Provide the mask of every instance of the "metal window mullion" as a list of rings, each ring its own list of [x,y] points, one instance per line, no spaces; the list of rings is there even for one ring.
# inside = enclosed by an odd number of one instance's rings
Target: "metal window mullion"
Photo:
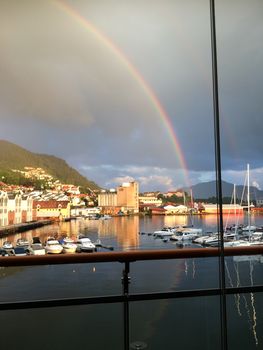
[[[227,342],[227,316],[226,309],[225,276],[224,241],[223,219],[222,202],[222,187],[221,164],[220,130],[219,105],[218,82],[217,54],[216,33],[215,10],[215,0],[210,0],[210,15],[211,37],[212,68],[213,96],[214,127],[215,156],[216,184],[216,188],[218,207],[218,231],[220,234],[220,245],[219,268],[219,280],[221,293],[220,302],[221,328],[221,346],[223,350],[227,350],[228,347]]]

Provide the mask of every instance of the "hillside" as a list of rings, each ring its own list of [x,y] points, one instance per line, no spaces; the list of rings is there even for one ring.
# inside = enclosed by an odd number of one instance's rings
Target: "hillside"
[[[28,151],[25,149],[10,142],[0,140],[0,174],[12,174],[12,169],[24,170],[24,167],[28,167],[41,168],[56,179],[58,179],[62,183],[77,185],[94,190],[95,189],[99,189],[99,186],[94,182],[89,180],[83,176],[74,169],[67,164],[64,160],[51,155],[39,154]]]

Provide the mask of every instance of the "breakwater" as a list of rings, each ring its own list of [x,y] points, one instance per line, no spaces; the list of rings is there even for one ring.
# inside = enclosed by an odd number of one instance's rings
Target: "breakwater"
[[[8,235],[13,234],[20,232],[22,232],[43,226],[52,224],[54,222],[51,220],[38,220],[40,221],[35,221],[24,223],[22,223],[0,227],[0,237],[3,237]]]

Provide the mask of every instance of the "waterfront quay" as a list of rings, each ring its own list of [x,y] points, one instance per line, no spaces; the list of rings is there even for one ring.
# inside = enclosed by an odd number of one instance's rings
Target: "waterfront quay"
[[[0,227],[0,237],[4,237],[10,235],[8,234],[13,234],[30,230],[40,227],[52,224],[53,221],[51,220],[37,220],[39,221],[35,221],[24,223],[15,224],[2,227]]]

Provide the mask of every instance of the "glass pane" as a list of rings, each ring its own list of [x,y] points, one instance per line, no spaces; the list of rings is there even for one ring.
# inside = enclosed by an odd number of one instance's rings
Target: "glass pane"
[[[22,349],[32,350],[61,349],[92,349],[101,350],[110,349],[123,350],[123,308],[121,304],[112,304],[108,305],[99,305],[72,307],[68,307],[28,310],[0,311],[0,318],[1,328],[0,332],[1,342],[1,348],[13,350]]]
[[[247,294],[239,294],[227,296],[227,309],[228,313],[227,317],[228,335],[228,340],[229,350],[243,349],[247,349],[251,350],[256,349],[261,349],[263,346],[262,322],[263,304],[263,293],[249,293]]]
[[[177,349],[192,350],[212,349],[216,350],[220,350],[220,321],[219,298],[215,297],[208,297],[204,298],[191,298],[176,300],[170,300],[152,301],[130,303],[131,324],[130,343],[139,342],[147,345],[147,349],[158,350],[162,349],[169,350]]]
[[[200,258],[201,259],[190,259],[168,260],[137,262],[131,265],[131,279],[130,290],[135,293],[142,292],[172,291],[190,289],[214,288],[218,288],[219,283],[218,274],[218,258],[208,258],[204,259]]]
[[[123,266],[119,263],[102,263],[98,264],[52,265],[33,267],[2,267],[0,271],[0,301],[8,301],[31,300],[55,298],[64,298],[79,297],[96,296],[118,294],[122,294],[122,288],[121,279]]]
[[[263,263],[262,255],[256,255],[252,256],[246,255],[245,256],[241,256],[227,257],[225,260],[226,282],[226,286],[229,287],[254,286],[263,284],[263,268],[262,261]]]

